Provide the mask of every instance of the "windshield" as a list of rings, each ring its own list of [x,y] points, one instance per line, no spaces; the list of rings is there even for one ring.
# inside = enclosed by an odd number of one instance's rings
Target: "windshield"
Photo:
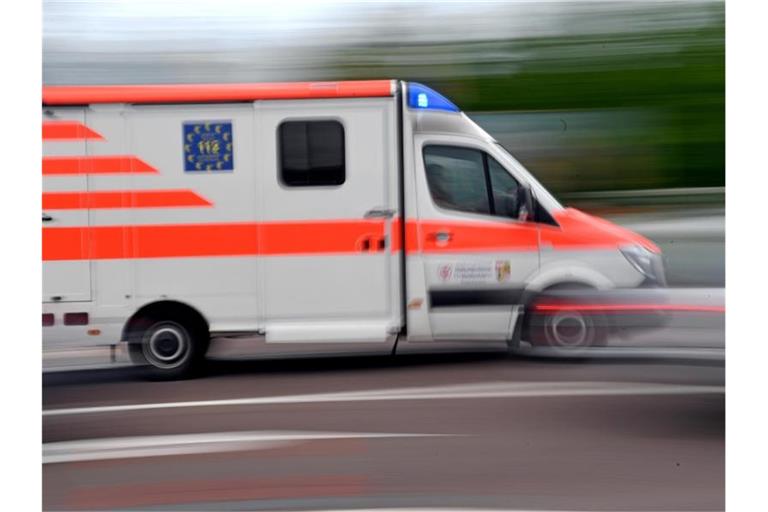
[[[548,210],[559,209],[563,209],[563,207],[547,189],[542,185],[536,179],[520,162],[516,160],[506,148],[497,141],[493,140],[494,144],[500,151],[503,157],[507,159],[507,164],[512,166],[522,174],[524,175],[531,186],[536,196],[537,201]]]

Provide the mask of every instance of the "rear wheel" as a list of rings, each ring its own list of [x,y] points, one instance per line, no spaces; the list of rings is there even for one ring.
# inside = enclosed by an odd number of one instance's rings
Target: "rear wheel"
[[[170,317],[165,319],[152,317],[145,317],[136,322],[131,334],[129,342],[129,353],[134,363],[144,366],[150,377],[159,380],[170,380],[191,377],[200,369],[208,345],[207,330],[197,322]]]

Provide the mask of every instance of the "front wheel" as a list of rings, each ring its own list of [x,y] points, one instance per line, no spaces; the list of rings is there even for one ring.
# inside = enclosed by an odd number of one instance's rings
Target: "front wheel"
[[[597,347],[606,345],[608,334],[608,329],[602,315],[571,310],[565,311],[539,312],[532,312],[527,328],[529,340],[534,347],[549,347],[565,354],[582,352],[591,347]]]
[[[203,330],[191,323],[179,321],[175,319],[160,320],[147,318],[140,322],[129,343],[129,353],[134,363],[144,366],[150,377],[159,380],[168,380],[184,378],[192,376],[200,367],[207,348],[207,340]]]

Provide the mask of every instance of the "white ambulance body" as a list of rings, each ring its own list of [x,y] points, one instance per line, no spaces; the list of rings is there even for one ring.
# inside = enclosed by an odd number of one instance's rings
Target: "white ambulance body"
[[[43,334],[45,347],[128,344],[133,356],[161,376],[178,377],[192,370],[204,355],[210,338],[249,336],[264,355],[375,352],[389,354],[416,350],[515,345],[522,335],[525,306],[537,292],[565,285],[602,290],[664,283],[660,251],[646,239],[601,220],[561,206],[511,155],[444,97],[420,84],[384,80],[359,82],[153,86],[44,87],[43,94]],[[587,315],[568,314],[548,321],[543,338],[548,344],[581,346],[598,342],[595,325]]]

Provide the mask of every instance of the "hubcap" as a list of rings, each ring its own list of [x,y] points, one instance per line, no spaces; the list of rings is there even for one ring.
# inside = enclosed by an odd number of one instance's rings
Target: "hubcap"
[[[165,323],[160,326],[152,329],[148,332],[149,336],[145,338],[144,348],[143,351],[149,363],[155,366],[167,368],[177,366],[183,362],[186,357],[189,350],[189,339],[185,330],[179,325],[171,323]]]
[[[588,340],[589,328],[583,316],[577,313],[559,313],[551,318],[548,331],[554,342],[560,346],[583,346]]]

